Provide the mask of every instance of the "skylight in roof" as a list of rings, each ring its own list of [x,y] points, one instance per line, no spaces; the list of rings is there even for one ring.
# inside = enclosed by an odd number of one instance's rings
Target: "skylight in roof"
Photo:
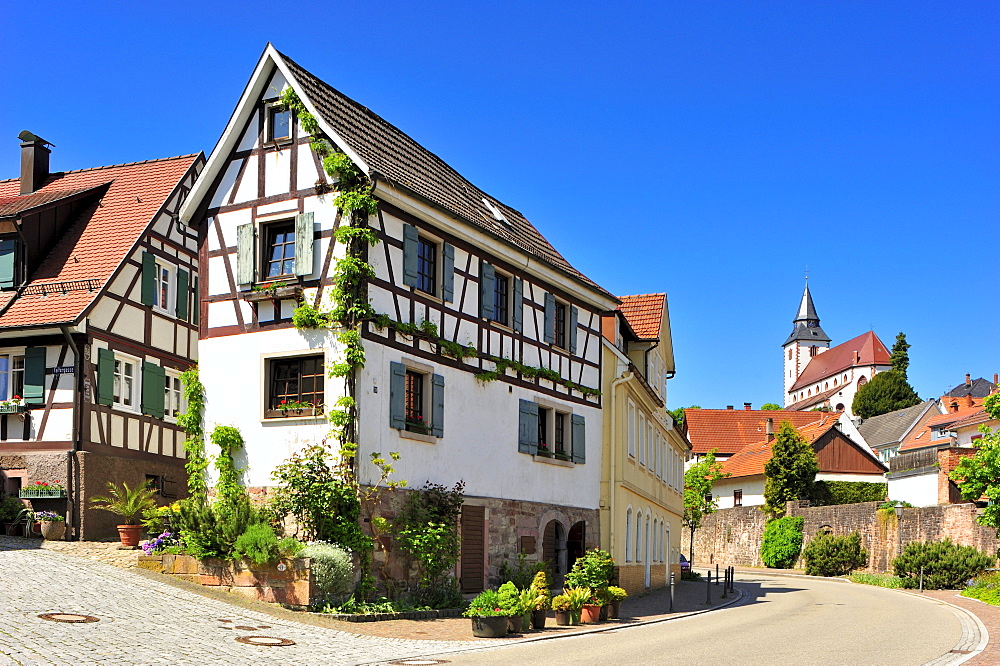
[[[506,218],[503,214],[498,207],[488,200],[483,197],[482,201],[485,206],[496,220],[506,224],[510,224]]]

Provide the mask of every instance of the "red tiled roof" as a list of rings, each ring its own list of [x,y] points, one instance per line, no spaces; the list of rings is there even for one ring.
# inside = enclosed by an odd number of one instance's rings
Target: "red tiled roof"
[[[790,390],[794,391],[854,366],[889,365],[891,358],[885,346],[873,331],[869,331],[813,357]],[[856,358],[856,353],[860,353],[860,358]]]
[[[13,210],[33,207],[91,189],[107,186],[104,196],[85,208],[67,228],[63,236],[34,272],[28,287],[87,280],[94,280],[95,291],[79,289],[66,292],[56,289],[45,294],[25,293],[0,315],[0,328],[32,326],[75,322],[111,277],[192,165],[202,157],[198,154],[52,174],[37,192],[19,197],[19,179],[0,181],[0,201]],[[0,304],[6,304],[14,292],[5,292],[0,298]]]
[[[845,388],[841,385],[820,393],[791,404],[786,407],[787,410],[791,410],[800,411],[815,404],[819,404],[824,402],[830,397]]]
[[[989,420],[988,416],[982,421],[974,420],[981,414],[986,416],[980,404],[976,404],[970,407],[961,408],[956,412],[950,412],[933,416],[912,436],[900,445],[899,452],[904,452],[927,447],[950,445],[953,440],[949,437],[940,438],[933,440],[931,438],[933,428],[950,430],[960,424],[968,425]]]
[[[10,216],[85,192],[92,188],[84,188],[68,189],[70,190],[45,189],[29,194],[10,197],[0,197],[0,216]]]
[[[950,428],[954,429],[987,423],[993,419],[985,410],[981,410],[974,413],[961,420],[955,422],[951,424]]]
[[[660,337],[666,294],[662,293],[634,295],[618,297],[621,302],[618,308],[622,313],[629,325],[640,339],[656,339]]]
[[[749,410],[685,409],[685,426],[695,454],[703,454],[715,448],[721,454],[729,455],[735,454],[748,445],[759,441],[765,437],[766,419],[772,418],[776,432],[782,422],[787,421],[797,428],[801,427],[825,417],[830,417],[835,421],[841,416],[839,412],[827,413],[824,417],[820,416],[821,412],[808,412],[781,410]]]
[[[722,464],[722,471],[729,473],[729,477],[741,477],[765,474],[765,466],[772,456],[771,442],[765,439],[748,445]],[[810,444],[836,426],[840,413],[823,415],[819,420],[796,428],[799,433]]]

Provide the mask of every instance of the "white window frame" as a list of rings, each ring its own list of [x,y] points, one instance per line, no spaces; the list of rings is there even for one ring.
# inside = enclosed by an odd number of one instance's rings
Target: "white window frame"
[[[636,407],[630,398],[628,402],[628,423],[627,427],[628,447],[628,456],[635,459],[636,455]]]
[[[632,552],[631,552],[633,536],[632,535],[632,527],[633,511],[630,505],[626,512],[625,541],[625,562],[632,562]]]
[[[638,461],[641,466],[646,467],[646,450],[647,424],[645,415],[641,412],[638,413],[638,433],[639,437],[638,446]]]
[[[563,446],[563,454],[568,462],[573,462],[573,431],[572,420],[573,412],[554,402],[542,399],[536,399],[539,413],[543,410],[547,411],[545,432],[546,438],[546,447],[554,458],[556,454],[555,427],[556,415],[561,414],[564,418],[563,435],[564,439]]]
[[[513,296],[515,277],[509,273],[494,267],[493,315],[490,317],[490,321],[499,326],[513,330],[514,307]],[[501,322],[493,318],[496,314],[495,307],[497,278],[504,278],[507,282],[506,304],[507,322]]]
[[[0,395],[0,400],[10,400],[16,395],[20,396],[23,401],[24,373],[24,348],[20,348],[0,352],[0,357],[6,357],[8,361],[7,380],[7,388],[6,395]],[[21,388],[20,392],[15,392],[15,373],[20,374],[20,384]],[[15,367],[19,359],[20,367]]]
[[[142,375],[142,361],[136,357],[115,351],[114,355],[113,376],[113,407],[119,410],[138,413],[140,410]],[[114,389],[115,385],[124,389],[125,377],[124,372],[126,363],[132,363],[133,371],[131,378],[131,405],[125,404],[124,391]]]
[[[640,511],[636,513],[634,548],[635,554],[633,558],[635,562],[642,563],[642,512]]]
[[[176,267],[158,258],[155,262],[154,293],[154,300],[153,305],[154,309],[165,314],[173,316],[176,308]],[[164,281],[166,284],[166,304],[160,303],[164,293]]]
[[[168,368],[164,368],[165,383],[164,390],[164,419],[170,422],[176,422],[177,416],[186,410],[186,401],[183,394],[183,387],[180,377],[180,372]],[[176,410],[177,414],[171,413]]]
[[[281,111],[282,102],[277,101],[265,105],[265,130],[266,144],[281,143],[286,143],[292,141],[294,130],[294,113],[289,108],[289,135],[281,137],[274,137],[273,116],[274,110]]]

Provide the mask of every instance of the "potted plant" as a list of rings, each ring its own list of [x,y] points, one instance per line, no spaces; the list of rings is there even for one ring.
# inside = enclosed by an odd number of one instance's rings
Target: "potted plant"
[[[564,589],[564,594],[567,598],[569,602],[571,615],[571,624],[577,624],[581,623],[581,611],[590,599],[592,595],[590,588],[583,588],[568,588]]]
[[[537,592],[530,587],[520,590],[518,608],[521,619],[521,630],[525,632],[533,630],[532,614],[535,610],[537,602]]]
[[[547,611],[551,606],[551,595],[549,589],[549,584],[548,577],[545,571],[538,571],[531,584],[531,589],[535,594],[535,605],[531,615],[533,629],[539,630],[544,628],[547,615]]]
[[[65,520],[63,516],[51,511],[42,511],[35,513],[34,517],[41,525],[41,533],[44,539],[49,540],[60,540],[64,538],[66,529]]]
[[[499,605],[499,596],[497,592],[492,590],[485,590],[472,600],[469,606],[462,614],[466,617],[471,618],[474,637],[489,638],[498,638],[507,636],[508,618],[501,609]]]
[[[497,592],[498,596],[498,606],[503,613],[507,616],[509,621],[508,628],[508,633],[521,633],[522,629],[522,616],[520,597],[520,593],[512,582],[509,581],[500,586]]]
[[[620,607],[621,601],[628,597],[627,593],[623,588],[615,586],[609,586],[607,589],[607,593],[610,599],[609,604],[608,619],[618,619],[620,616]]]
[[[150,489],[146,483],[133,487],[124,482],[118,485],[108,481],[108,496],[95,496],[90,499],[95,508],[108,511],[122,517],[125,523],[117,526],[122,546],[136,548],[142,535],[143,525],[137,524],[137,518],[154,504],[154,491]]]
[[[49,482],[38,481],[31,485],[20,489],[18,494],[20,498],[58,498],[65,497],[65,490],[59,481]]]
[[[560,626],[564,626],[573,624],[573,614],[571,605],[568,596],[564,594],[554,596],[551,600],[551,606],[554,612],[556,625]]]

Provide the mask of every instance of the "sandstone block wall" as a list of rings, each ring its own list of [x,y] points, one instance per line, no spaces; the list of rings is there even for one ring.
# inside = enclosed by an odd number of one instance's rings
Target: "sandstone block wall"
[[[234,593],[268,602],[303,607],[309,604],[312,591],[313,579],[309,558],[286,559],[264,567],[250,566],[248,562],[238,562],[210,559],[200,561],[191,556],[165,554],[152,556],[139,556],[138,567],[174,576],[205,586],[220,587]]]

